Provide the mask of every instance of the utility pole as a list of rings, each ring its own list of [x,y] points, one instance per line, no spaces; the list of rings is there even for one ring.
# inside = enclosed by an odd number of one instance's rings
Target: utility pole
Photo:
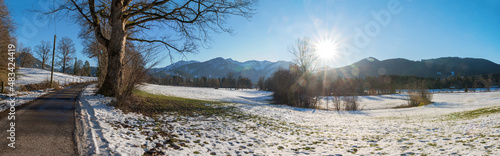
[[[54,35],[53,50],[53,55],[52,59],[51,72],[50,87],[51,88],[53,88],[53,78],[54,64],[55,50],[56,46],[55,48],[56,44],[56,32],[57,28],[56,30],[57,23],[55,17],[55,12],[54,15]],[[56,1],[52,0],[53,2],[53,6],[55,10],[55,2]]]
[[[56,35],[54,35],[53,50],[52,64],[51,69],[51,76],[50,83],[50,87],[53,88],[53,77],[54,65],[55,49],[56,43],[55,45],[56,41]]]

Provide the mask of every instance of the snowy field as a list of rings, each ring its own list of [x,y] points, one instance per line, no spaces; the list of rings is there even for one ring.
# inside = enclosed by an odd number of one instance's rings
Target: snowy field
[[[51,74],[50,70],[47,70],[35,68],[20,68],[16,70],[17,77],[16,84],[22,85],[29,84],[33,84],[40,83],[44,81],[50,80]],[[53,76],[55,82],[59,82],[59,84],[64,85],[74,82],[80,82],[93,81],[98,79],[96,77],[76,76],[61,73],[57,72],[54,72]]]
[[[368,154],[397,155],[401,154],[454,155],[495,155],[500,153],[500,114],[495,113],[469,117],[457,113],[483,108],[500,109],[500,92],[464,93],[442,93],[434,95],[433,104],[414,108],[365,110],[352,112],[342,112],[297,108],[280,105],[265,104],[271,93],[252,90],[244,90],[234,91],[199,88],[146,85],[140,88],[147,92],[188,98],[230,102],[226,106],[236,107],[236,111],[228,111],[232,115],[222,116],[201,116],[191,117],[174,114],[166,114],[152,118],[132,113],[126,114],[107,105],[112,99],[94,95],[97,88],[90,86],[84,90],[81,102],[85,109],[83,116],[90,120],[95,147],[91,148],[101,154],[107,152],[112,154],[139,155],[145,152],[169,155],[286,155],[297,154],[301,155]],[[390,108],[401,95],[392,95],[360,97],[361,102],[368,108]]]
[[[43,90],[35,90],[37,91],[20,92],[16,92],[15,95],[15,103],[14,107],[21,105],[34,100],[41,96],[46,94],[50,92],[49,91]],[[0,112],[2,112],[8,109],[10,109],[11,106],[9,102],[9,98],[6,96],[8,95],[0,94],[0,97],[2,97],[2,99],[0,99]]]
[[[147,92],[155,94],[164,95],[197,99],[212,101],[216,101],[236,103],[251,104],[268,104],[272,98],[272,92],[266,91],[258,91],[254,89],[231,90],[223,88],[219,89],[209,88],[193,87],[171,86],[158,85],[150,84],[145,85],[141,85],[139,89]]]
[[[40,83],[50,79],[50,70],[45,70],[34,68],[20,68],[16,70],[16,86],[30,84]],[[54,90],[36,90],[34,91],[17,91],[13,94],[15,94],[15,106],[18,106],[34,100],[43,95],[48,93]],[[96,77],[74,76],[57,72],[54,72],[54,81],[59,81],[60,85],[67,84],[73,82],[83,82],[96,80]],[[0,97],[3,99],[0,99],[0,112],[10,108],[10,106],[7,99],[7,95],[0,93]],[[7,86],[6,89],[10,89]]]

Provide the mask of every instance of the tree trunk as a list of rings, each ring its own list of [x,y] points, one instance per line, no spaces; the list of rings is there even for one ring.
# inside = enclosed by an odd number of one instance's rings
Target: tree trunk
[[[98,60],[98,70],[96,74],[98,74],[98,86],[99,88],[102,87],[107,71],[106,73],[108,66],[108,56],[106,51],[105,53],[104,49],[100,55],[99,53]]]
[[[107,46],[108,58],[108,62],[106,76],[103,83],[101,88],[99,89],[99,93],[103,95],[110,96],[119,97],[121,92],[124,66],[123,64],[125,49],[126,38],[127,36],[125,28],[125,23],[123,18],[123,12],[125,9],[121,0],[113,0],[111,8],[111,22],[112,30],[109,45]]]
[[[66,67],[66,59],[63,59],[63,65],[62,69],[63,67],[62,72],[65,73]]]

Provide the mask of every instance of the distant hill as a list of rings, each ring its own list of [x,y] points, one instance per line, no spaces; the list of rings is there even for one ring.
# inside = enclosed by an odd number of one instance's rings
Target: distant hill
[[[445,77],[457,75],[462,76],[490,74],[491,73],[500,73],[500,65],[485,59],[473,58],[445,57],[433,59],[425,59],[418,61],[414,61],[401,58],[389,59],[381,61],[373,57],[369,57],[347,66],[338,68],[330,68],[322,69],[333,75],[337,75],[341,77],[359,77],[383,75],[411,75],[423,77]],[[168,75],[173,75],[185,77],[206,77],[219,78],[227,76],[227,72],[233,72],[235,77],[242,76],[250,78],[254,84],[257,82],[259,77],[263,76],[267,78],[280,68],[288,68],[292,62],[282,61],[275,62],[265,61],[251,61],[241,62],[230,59],[226,59],[219,57],[204,62],[194,61],[180,61],[162,68],[154,68],[150,70],[150,74],[156,77],[164,77]]]
[[[265,77],[269,77],[276,71],[280,68],[284,68],[288,69],[291,63],[292,62],[282,61],[273,62],[267,61],[255,61],[255,60],[243,62],[236,61],[229,58],[225,59],[220,57],[203,62],[195,61],[180,61],[165,67],[161,68],[154,68],[150,70],[150,74],[157,77],[164,77],[167,75],[175,75],[185,77],[208,77],[217,78],[226,77],[229,72],[233,73],[235,77],[241,76],[249,78],[255,84],[261,76]]]
[[[42,61],[41,61],[37,58],[34,57],[33,60],[33,64],[30,66],[26,66],[26,68],[40,68],[41,70],[42,66]],[[23,54],[18,55],[20,56],[16,56],[19,58],[16,58],[16,66],[20,67],[20,61],[23,56],[24,58]],[[51,66],[46,64],[44,65],[45,69],[50,69]],[[50,59],[49,61],[51,61]]]
[[[330,72],[328,73],[337,74],[342,77],[359,77],[383,75],[411,75],[423,77],[445,77],[457,75],[461,76],[476,75],[480,75],[494,73],[500,73],[500,65],[485,59],[471,58],[447,57],[417,61],[413,61],[401,58],[389,59],[381,61],[373,57],[369,57],[347,66],[333,69],[326,69]]]

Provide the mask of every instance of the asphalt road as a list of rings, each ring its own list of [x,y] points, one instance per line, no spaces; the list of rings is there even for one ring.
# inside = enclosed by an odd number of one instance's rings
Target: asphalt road
[[[10,140],[6,138],[11,134],[7,131],[11,128],[10,124],[12,120],[8,120],[4,112],[0,120],[0,155],[77,155],[74,138],[75,122],[74,114],[75,106],[75,101],[79,92],[88,84],[79,84],[57,92],[48,94],[28,104],[26,104],[15,112],[15,148],[8,147]]]

